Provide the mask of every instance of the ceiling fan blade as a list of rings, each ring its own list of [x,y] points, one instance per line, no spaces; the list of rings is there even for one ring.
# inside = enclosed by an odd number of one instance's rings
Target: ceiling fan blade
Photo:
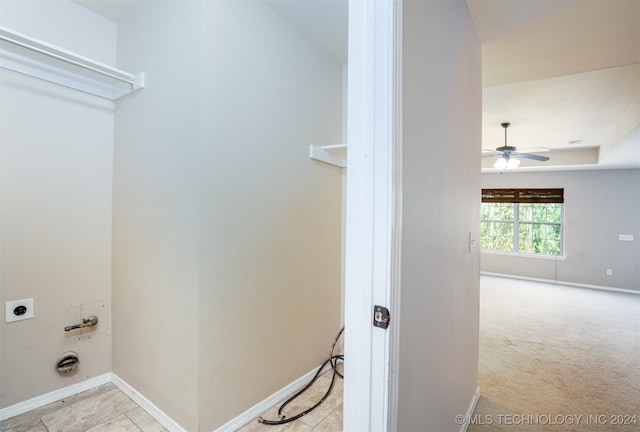
[[[533,153],[546,152],[550,151],[550,149],[545,147],[533,147],[531,148],[527,148],[519,150],[521,152]]]
[[[512,155],[521,158],[529,159],[539,161],[546,161],[550,159],[549,157],[536,155],[524,153],[521,153],[517,152],[519,153],[515,153]]]
[[[496,150],[482,149],[483,157],[489,156],[500,155],[504,154],[504,152],[502,151]]]

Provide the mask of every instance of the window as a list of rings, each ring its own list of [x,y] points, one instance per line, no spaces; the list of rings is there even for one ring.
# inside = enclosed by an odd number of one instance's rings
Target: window
[[[481,225],[481,249],[490,250],[550,256],[559,256],[563,254],[562,227],[564,194],[562,189],[482,189]]]

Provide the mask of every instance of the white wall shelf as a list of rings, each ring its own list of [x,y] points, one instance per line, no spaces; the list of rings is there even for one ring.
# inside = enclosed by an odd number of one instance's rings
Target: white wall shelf
[[[88,58],[14,31],[4,26],[0,26],[0,67],[41,79],[111,100],[119,99],[144,88],[144,73],[132,74],[106,65]]]
[[[335,145],[320,146],[310,145],[309,154],[310,158],[326,163],[337,166],[343,168],[347,168],[347,161],[329,152],[329,150],[340,149],[346,149],[348,144],[337,144]]]

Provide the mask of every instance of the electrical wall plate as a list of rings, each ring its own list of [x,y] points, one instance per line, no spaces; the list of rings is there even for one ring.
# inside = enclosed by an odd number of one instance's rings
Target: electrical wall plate
[[[8,323],[34,318],[34,305],[33,298],[26,299],[12,301],[5,302],[5,322]]]

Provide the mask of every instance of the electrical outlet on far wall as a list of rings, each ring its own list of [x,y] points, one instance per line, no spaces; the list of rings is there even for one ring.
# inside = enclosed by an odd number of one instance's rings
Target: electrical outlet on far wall
[[[606,275],[608,276],[612,276],[613,272],[612,273],[612,269],[606,269]]]
[[[5,302],[5,322],[7,323],[34,318],[34,305],[33,298],[26,299],[12,301]]]

